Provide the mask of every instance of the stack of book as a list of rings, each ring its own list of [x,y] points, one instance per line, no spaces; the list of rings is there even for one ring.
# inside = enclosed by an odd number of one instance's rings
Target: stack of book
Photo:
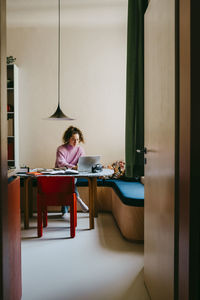
[[[34,173],[34,172],[38,173],[42,175],[71,175],[75,174],[73,175],[80,173],[76,170],[64,168],[59,168],[47,169],[37,168],[35,169],[31,169],[29,173]]]

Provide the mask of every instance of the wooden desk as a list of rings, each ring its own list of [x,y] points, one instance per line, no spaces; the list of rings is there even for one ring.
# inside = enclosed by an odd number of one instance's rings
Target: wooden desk
[[[76,178],[84,178],[88,180],[89,194],[89,225],[90,229],[94,229],[94,217],[97,217],[98,213],[97,204],[97,177],[108,176],[112,175],[113,174],[113,170],[109,169],[103,169],[103,171],[98,173],[92,173],[80,172],[79,174],[73,175],[58,175],[61,176],[72,176]],[[29,228],[29,199],[28,194],[29,194],[28,190],[29,182],[32,176],[23,175],[19,175],[21,176],[25,179],[24,188],[24,228],[27,229]],[[43,176],[57,176],[55,175],[40,175]]]

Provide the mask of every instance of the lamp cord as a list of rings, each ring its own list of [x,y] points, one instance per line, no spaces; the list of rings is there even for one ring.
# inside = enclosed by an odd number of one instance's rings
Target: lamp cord
[[[61,35],[60,28],[60,0],[58,0],[58,104],[60,107],[60,36]]]

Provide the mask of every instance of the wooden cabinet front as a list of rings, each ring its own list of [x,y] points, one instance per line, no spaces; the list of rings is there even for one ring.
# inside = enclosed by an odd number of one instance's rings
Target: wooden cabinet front
[[[20,300],[22,295],[22,291],[21,268],[21,233],[20,228],[21,230],[20,213],[20,179],[15,177],[8,185],[8,230],[9,252],[7,255],[9,256],[9,283],[10,287],[9,292],[9,300]]]

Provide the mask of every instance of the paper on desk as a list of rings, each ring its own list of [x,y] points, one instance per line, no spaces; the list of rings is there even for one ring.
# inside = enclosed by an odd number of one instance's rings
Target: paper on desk
[[[64,175],[65,173],[66,175],[69,174],[73,174],[71,175],[76,174],[80,173],[76,170],[68,169],[64,170],[60,169],[62,170],[48,169],[44,171],[41,171],[41,174],[49,174],[54,175],[59,174],[63,175],[62,174]]]

